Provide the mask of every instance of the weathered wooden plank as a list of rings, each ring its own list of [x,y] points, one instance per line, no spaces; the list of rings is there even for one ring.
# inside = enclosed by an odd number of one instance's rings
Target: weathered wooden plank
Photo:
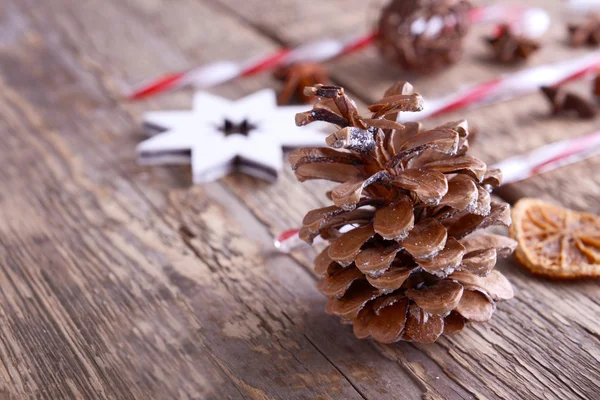
[[[86,337],[62,321],[73,313],[78,327],[86,327],[92,308],[107,308],[106,325],[117,332],[107,337],[125,343],[126,350],[114,356],[84,354],[83,360],[96,356],[97,370],[118,371],[123,377],[117,388],[130,388],[132,396],[161,395],[183,386],[182,396],[193,396],[204,378],[225,384],[224,396],[250,396],[300,397],[304,395],[354,396],[348,381],[367,397],[390,397],[427,390],[429,395],[450,398],[472,395],[510,398],[515,388],[524,399],[544,394],[548,390],[565,397],[593,395],[593,379],[598,377],[596,343],[591,335],[597,335],[595,296],[585,300],[566,285],[557,284],[554,294],[544,288],[548,283],[533,281],[519,271],[509,272],[526,300],[505,304],[491,325],[475,328],[433,347],[414,347],[410,345],[374,346],[353,340],[349,331],[321,313],[322,301],[310,285],[312,278],[282,258],[263,263],[257,244],[244,238],[248,233],[229,221],[235,220],[253,233],[262,245],[268,244],[268,236],[236,202],[243,201],[271,232],[296,223],[302,213],[320,202],[321,187],[314,188],[315,194],[297,185],[288,173],[276,186],[266,186],[238,176],[226,180],[238,201],[218,184],[201,189],[178,191],[167,197],[165,188],[186,187],[189,180],[185,169],[155,168],[146,172],[135,166],[130,156],[137,137],[132,134],[136,113],[145,107],[117,105],[119,83],[135,81],[170,69],[187,67],[200,53],[199,28],[189,28],[187,48],[179,48],[180,24],[205,11],[211,20],[220,14],[202,5],[186,6],[159,18],[160,3],[140,1],[103,8],[91,1],[66,16],[61,13],[63,2],[47,2],[32,21],[23,10],[19,12],[33,28],[33,42],[42,49],[23,59],[14,56],[4,64],[5,84],[15,92],[21,106],[13,113],[35,115],[35,127],[14,130],[27,133],[25,139],[13,134],[5,158],[14,160],[8,192],[19,192],[2,218],[13,222],[1,236],[16,265],[32,276],[29,280],[44,288],[46,278],[55,284],[38,303],[56,305],[58,316],[41,325],[46,329],[65,331],[76,338],[73,349],[87,345]],[[129,298],[122,294],[121,281],[137,295],[130,309],[149,310],[135,320],[150,324],[135,341],[123,332],[132,326],[125,317],[113,318]],[[67,256],[35,260],[36,264],[47,268],[66,265],[57,276],[41,277],[21,250],[58,249]],[[174,357],[140,382],[132,381],[141,353],[156,361],[174,348]],[[61,379],[53,389],[58,397],[74,387],[85,395],[95,392],[75,367],[60,375],[76,381],[69,386]],[[35,371],[31,376],[21,364],[23,376],[34,382],[45,368],[36,365],[66,351],[66,339],[39,361],[29,354],[25,363]],[[77,237],[88,230],[100,228],[111,233],[109,239],[92,237],[94,245],[79,252]],[[43,62],[51,69],[33,76],[23,75],[16,61]],[[218,92],[237,96],[263,84],[260,80],[220,88]],[[259,378],[261,362],[273,360],[266,368],[266,376],[283,367],[281,387]],[[188,106],[189,97],[180,94],[151,103],[155,107]],[[30,160],[43,160],[38,168],[24,176],[40,188],[25,187],[18,173]],[[126,49],[94,50],[100,44],[113,43],[122,36],[131,40]],[[554,363],[568,371],[583,365],[586,374],[555,378]],[[155,332],[172,346],[154,352],[146,348]],[[74,313],[71,298],[56,296],[64,292],[91,297]],[[101,281],[109,267],[119,272],[119,284]],[[97,250],[98,263],[82,266],[80,254],[87,254]],[[52,86],[51,72],[73,84],[67,88]],[[221,301],[233,308],[225,314],[205,309],[208,304],[219,308]],[[420,386],[416,389],[395,363],[412,372]],[[149,51],[163,56],[141,66],[139,61]],[[265,49],[272,44],[257,37],[234,51],[255,51],[248,43],[263,40]],[[232,320],[234,338],[224,339],[223,326]],[[106,374],[99,379],[107,394],[113,375]],[[38,143],[36,151],[20,152],[23,142]],[[75,105],[79,114],[70,122],[64,110]],[[340,370],[338,374],[314,352],[321,352]],[[233,359],[231,345],[247,353],[239,360]],[[591,294],[596,286],[579,284],[576,289]],[[260,347],[248,347],[246,337],[236,338],[235,334],[252,338]],[[53,39],[51,43],[37,42],[43,32]],[[220,50],[204,47],[206,59]],[[172,374],[190,368],[187,376],[172,378]],[[205,372],[198,361],[212,358]],[[164,328],[157,322],[174,314]],[[46,248],[34,243],[51,237]],[[123,30],[105,33],[107,24]],[[265,325],[250,311],[259,309]],[[234,25],[234,20],[219,17],[220,22]],[[574,316],[570,309],[576,305],[581,315]],[[544,304],[530,309],[538,297]],[[43,172],[48,170],[58,177],[50,179]],[[146,25],[134,21],[144,14]],[[218,202],[226,206],[228,218],[219,207]],[[54,216],[57,209],[70,218]],[[556,348],[546,357],[546,347]],[[5,369],[14,368],[14,357]],[[531,345],[520,337],[532,337]],[[84,210],[70,215],[71,208]],[[237,43],[220,36],[224,43]],[[103,285],[91,285],[98,278]],[[17,276],[17,285],[26,280]],[[248,368],[241,364],[254,360]],[[56,172],[62,166],[68,173]],[[17,315],[26,305],[14,310]],[[192,333],[191,339],[179,336]],[[80,218],[72,229],[74,217]]]
[[[231,184],[232,189],[240,194],[240,198],[248,204],[256,203],[252,210],[258,215],[262,215],[271,220],[277,221],[280,217],[281,210],[289,210],[290,206],[284,207],[291,202],[288,200],[293,197],[286,194],[282,194],[279,188],[263,186],[261,188],[265,191],[245,190],[251,185],[235,184],[238,178],[232,178],[227,181]],[[535,381],[536,377],[526,373],[526,369],[519,370],[512,375],[508,374],[497,378],[492,374],[486,375],[479,370],[471,371],[471,375],[463,374],[461,379],[457,379],[458,382],[474,393],[484,393],[491,398],[494,394],[511,393],[514,382]],[[521,385],[522,394],[526,397],[529,396],[540,395],[549,388],[559,394],[562,389],[549,383],[550,386],[538,385],[533,385],[531,389],[526,385]],[[285,182],[280,182],[280,185],[286,184],[286,188],[283,192],[287,193],[300,194],[301,190],[294,190],[293,178],[289,183],[289,188]],[[545,139],[550,141],[561,137],[560,133],[565,131],[559,126],[558,129],[550,131],[550,135],[555,135]],[[532,371],[537,366],[536,361],[536,357],[531,357],[526,360],[528,366]],[[595,360],[592,356],[583,354],[583,363],[590,364]],[[531,132],[538,132],[546,130],[547,124],[539,127],[536,124],[535,129],[530,128]],[[591,393],[595,387],[587,380],[587,386],[584,385],[586,393]],[[397,359],[402,360],[407,357],[406,351],[397,351]],[[488,357],[486,361],[491,364],[486,367],[491,371],[495,370],[490,365],[497,361],[492,357]],[[540,114],[546,111],[542,100],[535,105],[541,109]],[[531,350],[526,346],[528,345],[520,343],[521,349],[519,350],[526,353]],[[496,382],[493,386],[493,392],[489,392],[487,388],[489,381]],[[296,210],[290,210],[293,216],[292,220],[296,219],[296,215],[303,213]],[[473,375],[479,374],[485,376],[480,381],[474,380]],[[506,355],[503,361],[509,368],[511,364],[509,364],[510,356]],[[511,331],[518,327],[509,326],[504,328],[503,332]],[[591,285],[583,289],[587,292],[592,292],[595,286]],[[470,353],[472,350],[472,346],[467,346],[463,351]],[[533,349],[532,354],[537,355],[542,349]],[[510,119],[513,110],[509,110],[511,114],[505,114],[505,119]],[[421,373],[420,377],[426,377],[429,373],[426,371]],[[554,342],[551,338],[544,342],[550,345]],[[540,136],[536,133],[531,135],[532,140]],[[273,230],[277,229],[282,225],[271,225]],[[498,118],[500,121],[493,126],[501,126],[502,119]],[[591,307],[587,311],[593,313],[595,308]],[[557,296],[550,301],[556,301],[561,297]],[[588,341],[591,339],[584,334],[583,337]],[[571,349],[577,353],[577,346]],[[543,285],[540,285],[538,290],[542,290]],[[537,333],[542,336],[543,330]],[[490,144],[490,148],[494,148],[494,144]],[[522,312],[527,312],[524,306]],[[574,333],[577,334],[581,333],[581,330]],[[445,368],[450,368],[447,363]],[[540,138],[544,141],[544,135]],[[546,329],[554,329],[551,326]],[[451,366],[456,368],[456,364]],[[572,361],[576,364],[577,360]],[[251,201],[246,199],[254,199]],[[485,341],[485,337],[481,340]]]
[[[569,284],[533,279],[513,262],[507,262],[501,267],[517,286],[517,300],[500,307],[498,315],[491,325],[474,328],[467,333],[442,341],[439,345],[419,347],[470,393],[487,397],[511,398],[516,394],[524,399],[550,396],[587,398],[598,389],[593,380],[598,377],[596,348],[600,326],[594,320],[598,313],[599,300],[596,282]],[[511,102],[450,115],[446,119],[466,117],[480,127],[482,132],[475,143],[474,153],[491,162],[565,137],[581,135],[595,129],[595,120],[586,122],[547,117],[547,105],[541,96],[534,95]],[[597,158],[506,188],[502,193],[511,200],[524,196],[543,196],[576,208],[598,211],[597,180],[593,173],[599,163]],[[366,52],[340,62],[341,67],[333,67],[335,80],[362,94],[361,98],[372,101],[377,98],[386,71],[375,65]],[[246,2],[246,8],[239,13],[285,43],[298,43],[322,32],[288,28],[287,20],[275,10],[261,9],[259,2]],[[309,207],[264,206],[282,198],[281,204],[296,205],[286,201],[286,195],[278,194],[279,187],[262,188],[259,192],[231,182],[232,186],[261,219],[277,230],[280,222],[271,216],[279,210],[286,210],[293,219]],[[435,95],[472,80],[483,80],[496,75],[502,68],[483,64],[470,63],[440,77],[415,79],[418,90]],[[548,48],[532,63],[539,63],[564,59],[563,26],[555,23],[547,40]],[[397,346],[381,348],[398,355],[396,359],[404,359],[408,356]],[[588,376],[562,372],[579,368],[584,363]],[[379,72],[376,80],[371,71],[377,68]],[[350,74],[345,63],[355,66]],[[301,10],[316,10],[309,4]],[[554,8],[554,17],[559,21],[558,10]],[[582,53],[569,51],[570,57]],[[344,1],[344,9],[353,7]],[[477,44],[472,48],[483,51]],[[429,123],[443,122],[442,118]],[[220,0],[230,7],[228,0]],[[289,191],[293,191],[292,178]]]
[[[14,58],[46,68],[24,76],[11,58],[3,64],[3,91],[9,144],[1,154],[16,167],[7,169],[2,179],[8,193],[18,193],[3,204],[2,247],[14,266],[17,285],[32,284],[31,293],[43,292],[36,299],[37,308],[52,310],[47,318],[28,313],[29,302],[2,311],[8,314],[5,336],[28,334],[31,328],[16,317],[23,312],[41,332],[51,331],[57,346],[41,354],[28,346],[15,377],[29,383],[16,388],[6,384],[8,394],[33,394],[50,398],[83,396],[93,398],[166,397],[276,397],[280,398],[337,397],[359,398],[362,393],[408,390],[408,397],[419,396],[420,390],[393,361],[382,360],[369,350],[370,344],[349,339],[338,340],[322,331],[334,332],[335,323],[307,305],[317,297],[313,278],[286,259],[278,261],[278,270],[265,265],[256,242],[249,241],[202,189],[172,193],[168,198],[166,189],[188,184],[188,176],[176,176],[184,169],[158,171],[144,183],[144,173],[130,160],[137,137],[129,135],[136,122],[124,111],[114,107],[114,84],[87,52],[83,69],[77,48],[82,44],[69,35],[71,24],[81,23],[56,12],[56,20],[41,17],[60,2],[34,16],[18,4],[9,4],[28,25],[32,37],[52,36],[55,42],[35,41],[35,45]],[[36,362],[51,362],[54,353],[69,366],[84,363],[86,370],[67,368],[54,378],[53,369]],[[120,8],[103,17],[122,27],[131,15],[120,16]],[[96,22],[93,32],[99,35],[108,23],[92,8]],[[22,337],[7,343],[7,351],[21,351]],[[65,87],[50,79],[50,72],[70,83]],[[220,203],[231,197],[217,185],[211,190],[221,190]],[[330,363],[328,357],[340,359],[341,368]],[[22,298],[24,288],[17,288],[13,297]],[[14,368],[15,358],[7,359],[7,369]],[[93,328],[95,343],[85,336]],[[77,115],[65,111],[77,105]],[[135,186],[128,179],[133,175],[139,180]],[[94,148],[102,140],[106,148]],[[25,168],[35,159],[35,168]],[[252,225],[245,216],[243,225]],[[295,303],[289,291],[298,296]],[[121,384],[110,384],[117,377]]]
[[[217,276],[187,248],[179,235],[156,220],[155,210],[112,168],[101,168],[113,160],[102,151],[97,152],[90,145],[88,126],[98,124],[94,131],[117,129],[119,124],[108,125],[109,118],[98,118],[97,107],[79,110],[87,116],[70,121],[61,99],[68,91],[47,87],[38,98],[33,86],[28,89],[21,84],[39,85],[37,90],[52,79],[44,73],[24,81],[12,81],[19,93],[5,85],[5,121],[12,121],[10,145],[3,148],[7,159],[22,168],[9,169],[3,183],[8,193],[21,193],[26,199],[15,196],[4,210],[7,231],[3,237],[10,264],[22,275],[19,285],[40,285],[23,294],[19,287],[16,295],[38,297],[40,312],[50,309],[48,318],[28,313],[29,304],[20,305],[16,312],[25,314],[34,326],[14,319],[10,327],[14,334],[27,335],[57,330],[57,346],[47,346],[47,357],[41,357],[43,340],[37,340],[39,351],[32,344],[26,349],[28,362],[23,360],[19,371],[30,383],[15,393],[34,393],[52,398],[74,396],[76,391],[89,398],[112,397],[116,398],[137,397],[170,398],[176,395],[196,398],[213,397],[221,396],[234,397],[261,395],[262,391],[244,382],[250,375],[227,365],[235,360],[233,352],[224,361],[205,351],[202,337],[206,326],[225,329],[211,320],[211,302],[227,303],[227,291],[216,283]],[[96,81],[93,75],[65,65],[74,54],[66,54],[60,45],[27,54],[29,61],[70,76],[78,85],[71,89],[84,104],[99,94],[86,87],[74,74]],[[306,360],[294,361],[296,350],[286,350],[276,342],[270,346],[274,351],[261,350],[264,368],[281,366],[281,384],[284,388],[294,376],[313,372],[302,364],[314,359],[322,360],[323,356],[309,345],[300,353]],[[339,392],[351,398],[359,395],[329,363],[322,362],[317,372],[329,368],[331,382],[317,382],[304,390],[296,388],[298,394],[318,393],[320,387],[337,384]],[[197,305],[181,299],[177,288],[190,279],[201,296],[196,299]],[[19,222],[28,215],[40,216],[30,222],[48,230],[48,237],[26,229]],[[54,353],[64,365],[64,375],[58,374],[48,365],[36,365],[37,361],[52,363]],[[231,312],[241,314],[245,304],[230,299]],[[237,252],[250,253],[257,246],[239,242]],[[9,344],[11,351],[19,352],[25,338]],[[254,367],[260,366],[261,353],[255,350]],[[84,334],[86,325],[94,328],[94,338]],[[78,240],[86,230],[102,228],[102,233],[95,231]],[[147,214],[135,220],[141,204]],[[241,359],[235,367],[245,366],[251,359]],[[203,284],[217,286],[212,292],[203,288]],[[73,143],[60,137],[81,137]],[[44,110],[39,115],[29,102]],[[231,314],[223,311],[219,315],[226,320]],[[7,75],[18,74],[13,68]],[[37,159],[30,169],[23,169]],[[194,308],[204,313],[192,314]],[[260,375],[261,367],[253,371]],[[230,352],[236,349],[221,347]]]
[[[370,350],[366,349],[365,344],[358,347],[357,353],[353,353],[353,357],[348,357],[348,354],[337,350],[341,347],[345,348],[349,346],[338,340],[337,343],[331,343],[326,341],[322,347],[325,353],[336,352],[338,354],[326,354],[333,360],[340,359],[339,369],[348,376],[351,377],[360,370],[360,365],[367,365],[371,363],[372,356]],[[380,370],[381,377],[374,373],[369,378],[373,379],[372,384],[363,388],[367,393],[374,390],[381,390],[380,386],[391,388],[398,386],[405,388],[409,386],[406,380],[406,374],[392,365]],[[177,29],[174,25],[172,31],[161,31],[167,40],[170,39],[173,43],[177,43]],[[299,186],[294,184],[296,189],[294,193],[301,193],[302,198],[306,198],[308,193]],[[121,149],[124,147],[121,143],[116,143],[115,150],[118,153],[122,153]],[[311,335],[311,338],[321,339],[320,335]],[[251,88],[258,84],[255,82],[249,84]],[[355,384],[359,386],[362,384],[359,379]],[[337,325],[334,321],[329,321],[329,324]],[[215,45],[215,43],[207,42],[207,45]],[[250,186],[256,185],[256,182],[251,182]],[[163,177],[162,185],[166,184]],[[130,152],[124,157],[130,157]],[[234,89],[241,89],[235,85]],[[227,86],[223,90],[227,93]],[[380,367],[383,360],[379,360]],[[391,370],[391,376],[387,375]],[[249,89],[244,88],[245,92]]]
[[[2,312],[3,362],[11,379],[2,379],[3,390],[18,397],[33,396],[44,398],[136,398],[150,396],[168,396],[178,391],[191,397],[206,395],[220,386],[226,398],[240,397],[236,387],[210,356],[198,334],[201,324],[180,303],[165,274],[153,264],[167,262],[151,252],[163,248],[172,249],[171,257],[178,256],[180,265],[202,264],[182,246],[177,235],[157,223],[147,235],[148,221],[139,220],[136,215],[153,211],[135,195],[129,200],[136,205],[129,210],[118,203],[136,192],[117,175],[113,175],[113,186],[86,176],[80,157],[51,129],[38,129],[46,122],[21,96],[3,82],[2,123],[8,142],[2,149],[2,156],[14,167],[1,170],[3,187],[9,195],[1,198]],[[91,163],[94,154],[86,154]],[[123,187],[118,193],[113,187]]]
[[[415,374],[425,380],[432,375],[435,367],[441,368],[444,373],[467,391],[488,398],[512,398],[516,394],[523,398],[537,398],[547,396],[547,392],[568,397],[576,396],[567,387],[574,387],[583,398],[591,395],[598,389],[594,381],[600,373],[597,367],[597,351],[599,327],[597,321],[599,301],[596,282],[569,283],[551,282],[533,277],[521,269],[515,261],[500,263],[499,267],[513,283],[517,292],[515,300],[501,305],[490,324],[472,327],[466,332],[444,340],[437,345],[418,347],[425,353],[411,352],[404,345],[378,346],[379,351],[401,362],[416,362],[427,367],[422,370],[415,370]],[[267,201],[279,197],[275,190],[268,188],[258,195],[255,191],[236,188],[240,198],[255,209],[255,213],[268,224],[276,223],[262,205]],[[561,372],[579,368],[583,364],[590,375],[568,374]],[[449,385],[446,381],[438,386],[434,380],[433,385],[439,392]],[[297,213],[295,206],[289,213]],[[256,197],[262,200],[248,200]],[[273,231],[278,229],[274,224]]]

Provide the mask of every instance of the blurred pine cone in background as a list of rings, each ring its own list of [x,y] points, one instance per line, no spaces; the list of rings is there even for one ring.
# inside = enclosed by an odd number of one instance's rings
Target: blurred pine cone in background
[[[468,15],[471,6],[468,1],[460,0],[391,0],[389,4],[382,9],[378,25],[379,35],[377,43],[384,58],[400,65],[403,69],[415,71],[421,73],[428,73],[440,70],[458,61],[462,55],[463,49],[463,39],[470,27],[470,21]]]

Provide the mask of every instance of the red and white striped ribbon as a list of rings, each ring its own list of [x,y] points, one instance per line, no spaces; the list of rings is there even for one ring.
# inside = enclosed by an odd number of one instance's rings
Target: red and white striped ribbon
[[[600,52],[592,52],[581,58],[553,64],[539,66],[526,69],[478,84],[470,86],[449,95],[434,99],[424,99],[424,111],[413,113],[403,113],[398,117],[403,122],[422,120],[426,118],[443,114],[454,110],[477,107],[511,99],[537,92],[541,86],[556,86],[588,76],[600,70]]]
[[[580,137],[567,139],[549,144],[520,155],[509,158],[495,164],[493,167],[501,169],[503,174],[503,184],[507,184],[517,182],[555,169],[600,154],[600,130],[599,130]]]
[[[600,130],[599,130],[580,137],[567,139],[549,144],[533,150],[521,155],[509,158],[493,165],[492,168],[500,168],[503,173],[503,185],[517,182],[585,159],[600,154]],[[286,253],[299,248],[309,246],[299,238],[299,229],[291,229],[280,234],[274,240],[275,247],[280,251]],[[352,230],[352,225],[346,225],[344,231]],[[314,241],[318,243],[323,240],[318,236]]]
[[[377,35],[377,31],[363,35],[344,38],[339,40],[329,39],[316,41],[305,44],[293,49],[285,48],[280,49],[270,54],[241,63],[230,61],[219,61],[195,68],[188,71],[168,74],[134,89],[127,97],[131,100],[137,100],[191,85],[199,89],[204,89],[218,85],[239,77],[245,77],[271,70],[280,66],[298,62],[323,62],[355,52],[371,45]],[[527,36],[536,37],[544,33],[550,24],[550,19],[547,13],[541,9],[498,6],[475,8],[470,13],[470,19],[475,23],[509,23],[519,33]],[[433,18],[427,21],[415,21],[421,29],[429,33],[433,30],[443,28],[443,23]]]
[[[351,37],[339,40],[328,39],[312,42],[298,47],[294,49],[282,48],[273,53],[246,61],[242,63],[236,63],[232,61],[220,61],[212,63],[183,72],[168,74],[133,90],[128,97],[131,100],[138,100],[193,84],[194,88],[203,89],[218,85],[239,77],[247,77],[271,70],[283,65],[287,65],[297,62],[323,62],[338,57],[355,52],[370,45],[376,37],[376,32],[364,35]]]

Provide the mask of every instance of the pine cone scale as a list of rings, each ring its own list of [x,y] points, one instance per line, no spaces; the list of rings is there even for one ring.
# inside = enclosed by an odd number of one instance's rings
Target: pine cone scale
[[[351,211],[337,214],[337,215],[330,217],[325,217],[321,220],[318,223],[319,228],[315,230],[314,225],[303,226],[300,231],[300,238],[308,243],[312,243],[315,237],[319,235],[324,238],[339,236],[336,229],[347,224],[359,224],[371,221],[373,216],[373,211],[362,209],[356,209]]]
[[[460,239],[472,233],[478,229],[483,229],[493,225],[499,225],[510,226],[510,210],[507,204],[500,204],[495,202],[491,202],[489,215],[484,215],[472,214],[463,212],[459,213],[448,220],[443,221],[443,223],[448,229],[450,235],[458,239]]]
[[[400,196],[400,198],[394,203],[379,209],[375,212],[374,223],[374,230],[383,238],[387,240],[403,240],[413,228],[414,224],[413,204],[409,197],[405,196]]]
[[[509,300],[514,296],[514,292],[510,283],[502,274],[495,270],[484,276],[480,276],[469,273],[465,271],[456,271],[449,277],[458,281],[466,288],[472,290],[480,290],[486,292],[494,301],[505,300]]]
[[[360,280],[348,290],[343,297],[339,298],[331,297],[325,310],[331,314],[339,316],[346,319],[354,319],[367,302],[376,298],[377,298],[380,293],[377,289],[368,284],[368,282]]]
[[[370,336],[382,343],[392,343],[397,341],[403,331],[406,322],[409,302],[407,298],[396,298],[391,302],[381,309],[374,310],[374,307],[364,307],[353,324],[353,328],[355,335],[359,338],[367,338]]]
[[[314,259],[314,270],[317,274],[322,276],[326,274],[331,266],[336,267],[337,263],[329,257],[329,245]]]
[[[343,234],[333,242],[329,248],[329,257],[333,260],[343,265],[348,265],[353,261],[360,251],[363,244],[372,237],[373,237],[375,233],[371,224],[353,229]]]
[[[426,343],[434,343],[443,332],[444,322],[441,316],[433,314],[428,314],[414,303],[409,306],[409,314],[407,319],[405,332],[406,340],[411,340]]]
[[[354,281],[363,277],[364,274],[356,267],[347,267],[345,268],[338,265],[336,267],[328,271],[328,275],[324,278],[320,280],[317,287],[321,292],[327,296],[339,298],[343,296]]]
[[[459,135],[456,130],[448,128],[436,128],[417,135],[413,136],[405,141],[399,150],[406,150],[426,146],[435,150],[435,151],[447,154],[455,154],[458,148]]]
[[[429,313],[444,316],[448,315],[451,311],[455,309],[460,301],[463,291],[463,286],[457,282],[450,280],[443,280],[434,285],[421,290],[413,289],[406,290],[407,297],[412,300],[423,310]]]
[[[415,258],[420,259],[430,259],[438,254],[444,247],[448,236],[445,228],[435,219],[425,219],[416,225],[410,232],[407,238],[401,242],[402,247]]]
[[[439,204],[448,206],[461,211],[467,209],[468,207],[476,202],[479,195],[477,186],[473,180],[463,175],[458,175],[448,182],[448,188],[446,193],[441,199]]]
[[[355,261],[356,266],[367,276],[378,276],[388,270],[395,258],[397,253],[401,248],[399,244],[396,244],[385,247],[379,248],[370,248],[362,250],[357,256]]]
[[[435,171],[420,169],[411,169],[398,172],[392,179],[391,184],[402,188],[414,192],[421,201],[430,204],[438,204],[447,193],[449,188],[447,180],[443,173]]]
[[[456,308],[456,312],[468,320],[476,322],[486,322],[490,320],[495,310],[494,303],[483,293],[477,291],[465,290],[462,296],[461,300]]]
[[[344,212],[344,210],[336,206],[329,206],[322,208],[313,210],[306,214],[302,222],[303,227],[308,228],[312,232],[317,232],[332,218]]]
[[[387,306],[375,313],[376,315],[369,322],[368,327],[370,335],[376,340],[382,343],[392,343],[396,341],[403,331],[407,319],[408,303],[408,298],[403,298],[388,306]]]
[[[482,180],[487,170],[486,164],[481,161],[470,156],[463,156],[450,159],[445,159],[428,163],[423,166],[424,169],[428,169],[440,172],[445,174],[450,173],[464,173],[470,175],[478,182]]]
[[[413,268],[395,267],[391,267],[381,274],[373,276],[374,275],[366,275],[368,282],[373,286],[385,293],[390,293],[400,288],[408,279],[415,269]]]
[[[475,208],[474,207],[473,213],[477,215],[486,216],[491,212],[491,197],[489,192],[484,188],[480,186],[476,189],[478,190]]]
[[[450,237],[447,240],[444,248],[438,253],[436,257],[428,259],[419,258],[415,259],[417,264],[426,271],[434,275],[438,275],[445,276],[454,271],[460,265],[464,266],[463,259],[465,252],[465,247],[454,238]]]
[[[492,270],[496,263],[497,259],[497,253],[495,248],[491,248],[487,249],[477,250],[467,254],[463,258],[461,262],[461,267],[460,269],[471,273],[472,274],[484,276],[486,275]]]
[[[456,311],[452,311],[449,315],[444,318],[444,328],[443,335],[450,335],[461,331],[465,327],[466,323],[466,319]]]
[[[332,199],[335,205],[345,210],[353,210],[362,198],[363,191],[369,186],[381,180],[389,179],[389,174],[384,171],[379,171],[365,180],[359,178],[357,179],[352,179],[337,186],[332,192]]]
[[[478,233],[480,234],[475,234],[463,239],[460,241],[469,253],[478,250],[489,249],[494,248],[499,256],[504,258],[509,256],[516,249],[517,242],[507,237],[488,233]]]

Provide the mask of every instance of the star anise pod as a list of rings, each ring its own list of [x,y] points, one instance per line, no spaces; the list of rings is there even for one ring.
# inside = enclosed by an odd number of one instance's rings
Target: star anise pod
[[[583,119],[593,118],[597,112],[596,108],[592,103],[576,93],[570,92],[560,87],[543,86],[540,89],[551,104],[553,115],[566,115],[573,114]]]
[[[278,96],[278,104],[281,105],[289,104],[294,96],[302,103],[309,103],[313,102],[313,97],[305,95],[303,91],[305,87],[309,87],[318,84],[329,84],[329,78],[326,70],[321,64],[305,62],[307,63],[297,63],[281,67],[274,72],[275,78],[284,81],[284,85]]]
[[[491,47],[496,60],[502,63],[508,64],[526,60],[531,54],[539,50],[540,46],[539,42],[513,33],[508,25],[502,25],[499,30],[499,34],[493,37],[488,37],[486,40]]]
[[[593,46],[598,46],[600,43],[600,17],[597,15],[589,15],[584,21],[578,24],[569,24],[568,26],[569,44],[573,47],[579,47],[584,45]]]

